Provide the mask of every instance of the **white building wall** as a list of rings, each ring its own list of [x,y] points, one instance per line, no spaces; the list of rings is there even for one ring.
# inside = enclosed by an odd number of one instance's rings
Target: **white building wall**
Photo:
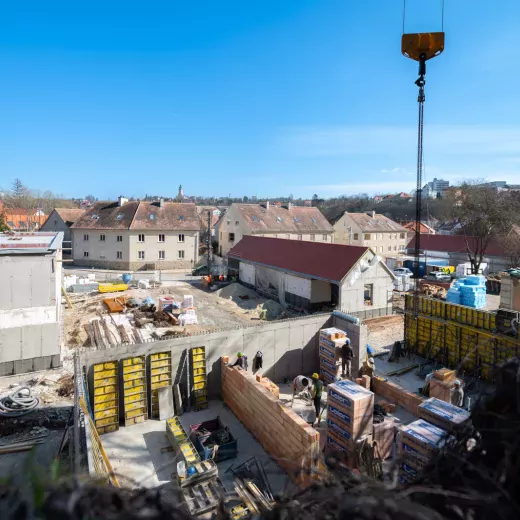
[[[64,236],[63,241],[65,242],[63,246],[65,248],[70,248],[71,233],[70,229],[57,212],[53,210],[45,222],[44,222],[39,230],[41,232],[63,232]],[[70,251],[66,251],[66,253],[70,253]]]
[[[245,263],[240,261],[239,270],[240,281],[251,285],[255,287],[255,276],[256,270],[254,265]]]
[[[311,296],[311,280],[309,279],[294,276],[289,274],[285,274],[285,283],[284,287],[285,291],[290,293],[310,300]]]

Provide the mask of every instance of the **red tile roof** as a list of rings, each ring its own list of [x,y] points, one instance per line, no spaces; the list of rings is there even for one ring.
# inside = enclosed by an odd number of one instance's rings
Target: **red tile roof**
[[[421,222],[420,226],[420,230],[421,234],[436,234],[435,230],[426,224]],[[403,224],[402,223],[403,227],[410,231],[415,231],[416,224],[415,221],[411,221],[413,222],[407,222]]]
[[[368,249],[365,247],[272,238],[249,236],[244,236],[237,245],[233,247],[228,256],[235,259],[264,265],[312,278],[318,278],[334,282],[341,282],[351,269],[358,262]]]
[[[422,250],[455,253],[466,253],[466,241],[464,235],[441,235],[421,234],[420,245]],[[493,256],[505,256],[504,249],[498,240],[492,240],[489,245],[485,254]],[[473,252],[476,248],[475,239],[474,237],[468,237],[468,244]],[[408,249],[414,249],[415,245],[415,238],[414,236],[407,246]]]

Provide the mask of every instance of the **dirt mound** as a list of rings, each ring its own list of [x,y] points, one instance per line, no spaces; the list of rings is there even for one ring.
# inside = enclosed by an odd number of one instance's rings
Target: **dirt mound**
[[[233,283],[215,292],[220,297],[226,299],[230,299],[237,303],[241,303],[248,300],[256,300],[260,298],[258,294],[254,291],[238,283]]]
[[[277,302],[273,300],[266,300],[263,304],[259,306],[259,312],[260,314],[263,310],[267,310],[266,320],[273,320],[279,317],[285,310],[283,306]]]

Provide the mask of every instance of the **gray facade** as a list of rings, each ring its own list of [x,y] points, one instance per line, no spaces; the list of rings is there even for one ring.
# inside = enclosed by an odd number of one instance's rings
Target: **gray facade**
[[[27,249],[23,249],[24,243],[23,234],[20,242],[14,243],[16,250],[11,251],[7,249],[11,244],[4,245],[4,238],[0,235],[3,249],[0,255],[0,336],[0,376],[46,369],[60,366],[62,309],[61,304],[61,281],[62,273],[61,252],[61,234],[38,233],[31,236],[37,240],[41,237],[42,242],[48,241],[50,247],[38,249],[32,245]]]

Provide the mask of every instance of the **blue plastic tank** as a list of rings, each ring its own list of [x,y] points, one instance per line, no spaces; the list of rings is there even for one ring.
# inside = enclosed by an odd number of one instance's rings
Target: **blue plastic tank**
[[[132,279],[132,274],[126,273],[122,275],[122,279],[123,283],[128,284]]]

